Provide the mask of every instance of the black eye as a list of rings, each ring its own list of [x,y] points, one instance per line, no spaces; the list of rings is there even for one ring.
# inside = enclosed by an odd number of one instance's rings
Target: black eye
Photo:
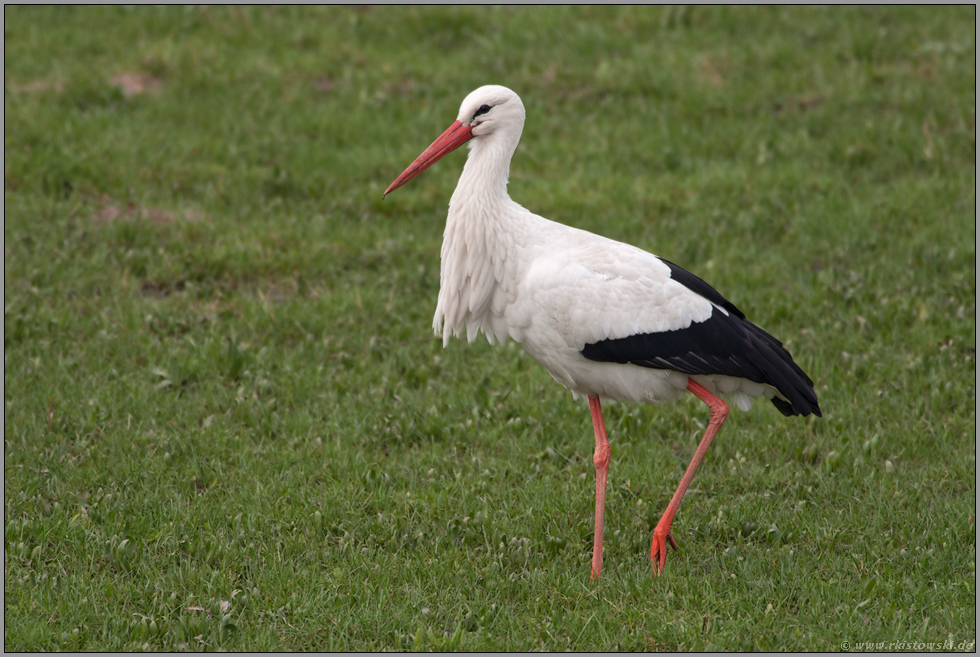
[[[474,119],[478,116],[488,113],[492,109],[491,106],[484,104],[474,113],[473,117]]]

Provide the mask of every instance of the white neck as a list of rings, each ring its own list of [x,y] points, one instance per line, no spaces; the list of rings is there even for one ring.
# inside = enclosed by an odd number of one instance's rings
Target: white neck
[[[462,206],[476,203],[496,206],[505,205],[510,199],[507,191],[510,163],[520,138],[519,132],[514,140],[505,130],[472,139],[470,143],[470,150],[456,189],[450,201],[450,219],[453,219],[453,206]]]
[[[514,130],[500,129],[472,140],[472,146],[457,187],[451,199],[441,256],[441,284],[438,304],[434,319],[434,327],[447,344],[450,335],[459,335],[465,325],[469,341],[474,340],[478,332],[484,332],[491,342],[506,337],[494,330],[493,299],[505,281],[516,278],[504,274],[518,262],[514,253],[507,253],[505,235],[512,236],[520,230],[521,218],[528,212],[510,199],[507,190],[510,162],[520,138],[521,124]]]

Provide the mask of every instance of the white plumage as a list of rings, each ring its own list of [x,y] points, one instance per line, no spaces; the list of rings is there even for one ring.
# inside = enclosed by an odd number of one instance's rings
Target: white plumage
[[[447,345],[450,335],[460,336],[465,330],[471,342],[482,332],[491,343],[514,339],[569,391],[589,398],[596,430],[597,502],[596,535],[593,574],[601,572],[602,511],[608,455],[599,407],[599,397],[654,403],[677,398],[689,389],[723,415],[702,441],[705,450],[728,410],[713,394],[721,394],[748,411],[754,397],[767,396],[786,414],[820,414],[812,384],[776,340],[747,321],[735,307],[700,279],[641,249],[544,219],[514,202],[507,193],[509,166],[524,127],[525,106],[514,92],[502,86],[484,86],[469,94],[461,106],[456,122],[389,186],[386,194],[406,183],[450,151],[469,141],[470,153],[450,203],[441,256],[441,284],[433,325]],[[651,556],[662,568],[671,521],[684,492],[680,487],[655,534]]]

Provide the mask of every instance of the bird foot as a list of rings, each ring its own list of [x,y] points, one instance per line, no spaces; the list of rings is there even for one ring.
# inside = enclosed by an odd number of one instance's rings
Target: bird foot
[[[653,564],[654,576],[661,574],[665,564],[667,553],[667,544],[669,543],[674,550],[678,549],[677,543],[670,532],[669,524],[666,528],[658,524],[654,531],[651,549],[650,558]]]

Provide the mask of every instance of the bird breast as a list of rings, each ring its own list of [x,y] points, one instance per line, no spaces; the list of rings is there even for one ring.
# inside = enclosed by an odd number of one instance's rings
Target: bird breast
[[[518,339],[519,326],[507,320],[507,309],[516,302],[519,283],[527,260],[526,234],[504,216],[509,213],[495,212],[468,204],[464,208],[451,207],[442,245],[439,299],[433,322],[434,331],[443,336],[444,344],[448,343],[450,335],[459,337],[465,328],[468,340],[472,343],[480,332],[484,333],[491,344],[511,337]]]

